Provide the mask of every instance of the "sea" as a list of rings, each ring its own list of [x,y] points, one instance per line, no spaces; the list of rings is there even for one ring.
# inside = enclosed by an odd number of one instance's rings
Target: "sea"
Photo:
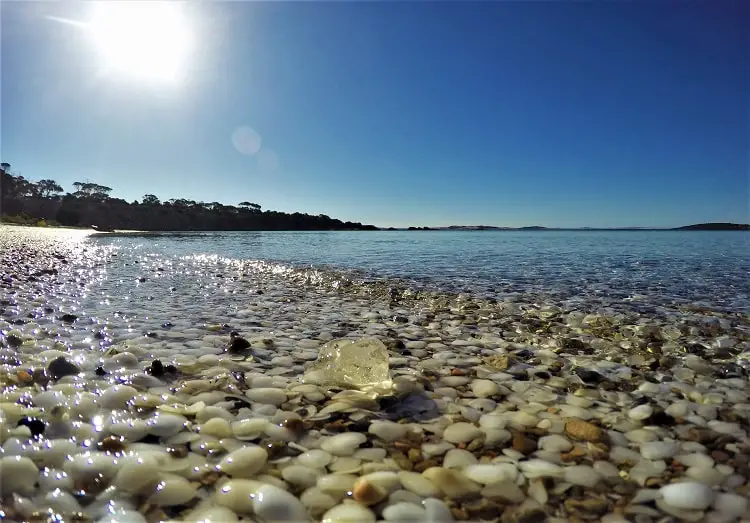
[[[168,263],[193,257],[242,261],[261,260],[278,266],[336,271],[358,280],[392,280],[417,289],[469,294],[482,297],[535,303],[546,302],[584,309],[608,307],[627,308],[644,313],[689,306],[734,313],[750,313],[750,232],[738,231],[462,231],[208,232],[97,234],[90,236],[88,241],[122,252]]]

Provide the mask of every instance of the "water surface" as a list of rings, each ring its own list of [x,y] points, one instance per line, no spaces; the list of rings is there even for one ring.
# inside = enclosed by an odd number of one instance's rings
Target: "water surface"
[[[415,284],[453,291],[461,291],[501,298],[509,296],[539,296],[559,300],[578,300],[601,299],[652,306],[671,306],[689,303],[722,310],[750,312],[750,233],[730,231],[386,231],[358,232],[233,232],[153,233],[123,236],[95,235],[91,241],[109,243],[121,248],[168,257],[214,255],[230,259],[267,260],[298,266],[323,266],[360,271],[372,278],[404,278]]]

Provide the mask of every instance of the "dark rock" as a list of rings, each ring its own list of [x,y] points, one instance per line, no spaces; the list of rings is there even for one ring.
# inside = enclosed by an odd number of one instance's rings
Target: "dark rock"
[[[513,354],[516,358],[521,359],[528,359],[533,357],[534,356],[533,352],[527,349],[521,349]]]
[[[32,436],[36,438],[42,435],[46,427],[45,423],[41,420],[34,418],[25,417],[18,421],[17,426],[26,426],[30,429]]]
[[[47,368],[47,372],[52,379],[56,381],[65,376],[72,375],[77,375],[82,371],[74,364],[70,362],[62,356],[61,356],[51,361]]]
[[[394,322],[399,323],[408,323],[408,318],[404,316],[397,315],[392,318]]]
[[[146,282],[146,278],[144,277],[140,277],[136,280],[141,283],[142,283]]]
[[[60,315],[60,320],[67,323],[73,323],[77,321],[79,317],[73,314],[66,313],[61,316]]]
[[[94,334],[94,338],[100,340],[102,340],[106,338],[106,334],[105,331],[101,330],[100,331],[96,331]]]
[[[157,338],[158,336],[156,333],[149,331],[145,333],[145,337],[152,338]]]
[[[736,378],[744,378],[746,372],[744,368],[737,364],[732,362],[725,363],[721,363],[716,370],[717,376],[723,379]]]
[[[6,340],[9,346],[15,348],[19,347],[22,345],[23,341],[20,337],[12,334],[7,336],[6,335]]]
[[[698,343],[690,343],[685,348],[685,352],[696,355],[700,356],[701,358],[705,357],[707,350],[708,352],[708,347]]]
[[[158,436],[150,434],[149,434],[144,437],[138,441],[139,443],[150,444],[160,444],[160,440]]]
[[[155,377],[161,377],[164,375],[165,371],[164,367],[161,361],[157,359],[153,361],[146,371],[149,374]]]
[[[122,437],[109,436],[101,440],[97,445],[97,447],[100,451],[105,452],[113,453],[114,454],[123,452],[127,447],[127,446]]]
[[[565,349],[582,350],[586,348],[584,342],[579,339],[575,338],[564,338],[563,341],[562,348]]]
[[[98,366],[95,371],[95,374],[98,376],[103,376],[107,375],[107,372],[100,366]]]
[[[162,328],[170,328],[174,326],[172,323],[167,321],[168,322],[166,322],[162,324]]]
[[[231,337],[226,349],[227,352],[234,353],[239,353],[247,349],[251,346],[249,342],[244,338],[240,336]]]
[[[659,407],[657,407],[649,418],[645,421],[648,425],[663,426],[674,426],[676,422],[675,418],[667,413]]]
[[[49,383],[50,379],[48,373],[44,369],[40,368],[32,369],[32,377],[34,383],[44,387]]]
[[[169,374],[177,374],[178,372],[178,370],[174,365],[170,364],[164,367],[165,372]]]
[[[396,339],[391,339],[389,340],[385,340],[384,344],[388,350],[400,352],[405,349],[405,345],[402,340]]]
[[[598,372],[580,367],[577,367],[574,372],[579,376],[584,383],[589,384],[599,384],[607,380],[607,378]]]

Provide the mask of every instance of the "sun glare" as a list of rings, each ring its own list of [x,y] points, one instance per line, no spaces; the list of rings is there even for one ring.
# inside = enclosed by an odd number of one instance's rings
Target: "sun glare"
[[[91,18],[88,25],[96,49],[100,55],[103,67],[109,72],[117,72],[135,78],[151,81],[170,83],[179,81],[184,73],[191,52],[192,36],[189,24],[184,10],[185,6],[184,2],[170,1],[118,0],[120,1],[104,1],[92,3]]]

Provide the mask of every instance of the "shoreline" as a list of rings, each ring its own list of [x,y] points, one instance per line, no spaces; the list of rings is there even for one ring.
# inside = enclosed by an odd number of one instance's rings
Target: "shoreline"
[[[665,317],[621,313],[601,315],[565,311],[551,305],[505,301],[494,303],[469,296],[408,289],[400,280],[364,281],[357,272],[283,267],[275,264],[199,257],[170,258],[123,250],[24,231],[1,239],[2,310],[3,451],[0,464],[4,507],[9,488],[40,510],[48,508],[68,518],[77,511],[94,520],[104,517],[103,505],[112,500],[112,516],[131,521],[179,520],[209,516],[230,522],[246,516],[258,519],[382,519],[534,521],[599,520],[610,522],[674,517],[685,520],[734,521],[747,516],[750,472],[748,437],[750,429],[750,319],[747,315],[706,311]],[[380,339],[388,351],[392,391],[375,395],[300,381],[323,345],[334,339]],[[67,473],[67,480],[34,482],[43,468]],[[30,518],[29,505],[16,501],[7,505],[19,519]],[[22,446],[36,431],[41,439]],[[53,486],[63,493],[52,499]]]

